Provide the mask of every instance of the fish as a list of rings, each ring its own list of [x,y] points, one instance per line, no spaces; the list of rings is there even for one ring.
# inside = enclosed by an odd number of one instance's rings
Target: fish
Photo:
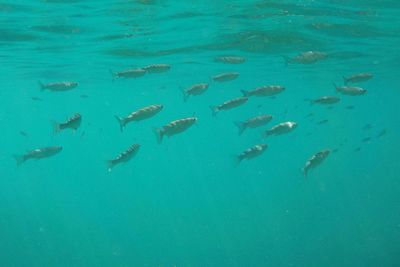
[[[59,82],[49,83],[45,84],[39,81],[39,85],[42,91],[45,90],[54,91],[66,91],[71,90],[77,87],[79,84],[78,82],[74,82],[70,81]]]
[[[373,78],[373,74],[369,73],[359,73],[346,77],[344,75],[343,79],[345,84],[351,83],[355,83],[364,82],[369,80]]]
[[[170,137],[177,134],[184,132],[197,122],[198,118],[196,117],[187,117],[189,118],[185,118],[173,121],[167,124],[160,128],[155,128],[154,131],[156,135],[159,145],[162,141],[164,136],[166,136]]]
[[[28,137],[28,135],[25,131],[21,131],[19,132],[21,136]]]
[[[370,137],[366,137],[362,139],[362,142],[366,143],[371,141],[373,139]]]
[[[132,144],[128,149],[121,153],[115,158],[111,160],[106,161],[108,170],[109,172],[117,165],[123,163],[125,163],[132,159],[138,152],[141,146],[139,145],[141,144]]]
[[[360,87],[346,86],[338,86],[334,84],[336,91],[344,95],[354,96],[358,96],[363,95],[367,93],[367,90]]]
[[[268,145],[266,144],[258,144],[256,145],[251,147],[242,152],[240,155],[236,156],[236,160],[237,164],[240,164],[244,159],[249,160],[259,156],[265,152],[268,147]]]
[[[53,122],[53,132],[56,133],[66,129],[71,129],[75,131],[80,127],[82,119],[82,116],[78,113],[77,113],[72,116],[73,117],[68,118],[66,122],[61,123]]]
[[[320,125],[328,123],[330,121],[328,119],[324,119],[320,121],[315,124]]]
[[[329,149],[325,149],[313,155],[306,163],[304,168],[303,169],[304,176],[307,177],[309,171],[320,165],[329,155],[330,154],[330,150]]]
[[[170,70],[171,66],[167,64],[151,64],[153,65],[149,65],[142,68],[143,69],[148,73],[161,73],[166,72]]]
[[[269,86],[265,86],[257,87],[256,89],[248,91],[244,90],[241,90],[243,96],[248,97],[252,96],[261,97],[272,96],[280,93],[284,91],[285,89],[285,87],[284,86],[276,85],[267,85]]]
[[[215,57],[215,61],[218,62],[229,64],[241,64],[245,62],[247,60],[243,57],[237,56],[217,56],[219,57]]]
[[[250,118],[243,122],[235,122],[235,125],[238,127],[239,131],[239,135],[240,135],[248,128],[256,128],[264,125],[271,121],[273,117],[274,116],[270,115],[264,114],[266,115],[261,115],[254,117]]]
[[[284,55],[284,58],[286,62],[286,64],[294,63],[303,64],[312,64],[327,58],[328,54],[324,52],[316,51],[305,51],[307,52],[303,52],[292,58],[286,57]]]
[[[310,100],[310,104],[314,104],[329,105],[335,104],[339,102],[340,102],[340,98],[335,96],[323,96],[321,97],[316,99]]]
[[[210,108],[212,111],[213,116],[215,116],[219,111],[224,110],[228,110],[239,106],[242,105],[248,101],[248,97],[239,97],[227,101],[219,105],[215,106],[210,106]]]
[[[216,75],[212,77],[213,80],[219,82],[224,82],[231,81],[239,77],[239,73],[235,72],[231,72],[227,73],[223,73],[218,75]]]
[[[381,130],[377,135],[376,138],[380,138],[385,135],[387,134],[387,130],[385,129]]]
[[[31,100],[38,101],[43,101],[43,99],[38,97],[33,96],[29,98],[33,99]]]
[[[125,117],[121,117],[117,115],[115,115],[115,117],[118,121],[120,125],[120,128],[121,132],[122,132],[127,124],[133,121],[140,121],[152,117],[162,110],[163,109],[163,105],[158,104],[154,104],[154,105],[147,106],[133,112],[132,113]]]
[[[197,96],[202,94],[208,89],[209,85],[210,84],[204,83],[198,83],[200,84],[195,84],[190,87],[186,89],[182,90],[184,98],[185,103],[190,96]]]
[[[17,166],[19,166],[26,161],[31,159],[35,159],[36,160],[50,157],[55,155],[62,151],[63,148],[60,146],[49,146],[51,147],[38,148],[27,152],[26,154],[22,155],[14,155],[14,157],[17,163]]]
[[[355,108],[355,106],[353,105],[349,105],[345,107],[346,109],[351,110]]]
[[[110,71],[113,76],[113,79],[124,78],[137,78],[142,76],[146,74],[147,71],[145,69],[141,68],[137,68],[135,69],[130,69],[114,73]]]
[[[283,122],[276,125],[271,128],[263,133],[263,136],[266,137],[273,135],[279,135],[288,133],[295,129],[297,127],[297,123],[296,122],[288,121],[287,122]]]

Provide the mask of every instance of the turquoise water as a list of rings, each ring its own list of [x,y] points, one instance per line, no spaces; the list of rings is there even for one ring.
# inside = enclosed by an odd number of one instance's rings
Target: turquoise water
[[[0,266],[375,266],[400,266],[400,210],[399,121],[400,3],[394,0],[252,1],[123,1],[44,0],[40,1],[0,1],[0,120],[2,124],[2,137],[0,141]],[[274,84],[285,86],[285,90],[273,97],[252,97],[242,106],[212,116],[209,106],[241,96],[241,91]],[[153,130],[174,120],[194,116],[198,118],[197,123],[186,131],[157,143]],[[372,79],[352,85],[368,89],[362,97],[337,94],[332,84],[343,85],[342,77],[364,72],[374,74]],[[163,110],[152,118],[128,124],[122,134],[114,115],[125,116],[138,109],[153,104],[163,104]],[[170,64],[170,71],[155,74],[147,73],[142,77],[113,79],[111,73],[146,66],[152,64]],[[39,160],[29,160],[18,167],[13,157],[30,150],[50,146],[62,146],[63,150],[54,156]],[[234,123],[261,114],[270,114],[274,117],[267,125],[245,131],[240,137]],[[140,150],[128,163],[118,165],[109,173],[105,164],[133,144],[141,144]],[[51,121],[62,122],[76,113],[83,115],[78,131],[66,130],[54,135]],[[293,121],[299,124],[291,133],[261,139],[261,133],[283,121]],[[311,64],[285,63],[285,57],[293,58],[305,51],[321,51],[327,56]],[[249,147],[263,143],[269,145],[264,154],[236,165],[234,158]],[[324,149],[332,151],[325,161],[304,177],[302,170],[310,156]],[[75,89],[63,92],[41,91],[37,81],[42,83],[72,81],[80,83]],[[197,83],[209,83],[209,90],[184,102],[181,90]],[[340,97],[340,102],[333,105],[310,105],[308,100],[330,95]],[[209,78],[224,72],[239,72],[238,79],[220,83]],[[243,64],[226,64],[214,61],[217,56],[236,56],[246,58]]]

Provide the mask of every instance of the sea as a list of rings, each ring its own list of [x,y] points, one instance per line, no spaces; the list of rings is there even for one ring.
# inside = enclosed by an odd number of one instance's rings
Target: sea
[[[396,0],[191,0],[185,1],[153,0],[0,0],[0,267],[142,267],[262,267],[266,266],[283,267],[400,267],[400,2]],[[126,125],[122,130],[116,117],[125,119]],[[270,121],[261,121],[261,115],[271,115]],[[79,121],[72,120],[74,114],[80,114]],[[240,135],[238,126],[246,129]]]

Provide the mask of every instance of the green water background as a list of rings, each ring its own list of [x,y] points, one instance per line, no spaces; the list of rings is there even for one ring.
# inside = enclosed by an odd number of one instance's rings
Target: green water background
[[[400,266],[400,233],[399,98],[400,26],[398,1],[187,1],[52,1],[1,1],[0,6],[0,120],[2,125],[0,144],[0,266]],[[332,83],[342,84],[342,76],[359,72],[372,72],[375,78],[361,85],[369,91],[362,97],[343,96],[341,102],[333,108],[310,106],[306,99],[327,95],[336,95]],[[241,95],[240,90],[248,90],[264,84],[283,84],[287,90],[275,98],[251,98],[246,105],[213,118],[209,106]],[[199,118],[198,123],[186,132],[157,144],[152,128],[194,114]],[[164,104],[164,110],[153,118],[136,124],[132,122],[122,134],[113,115],[126,115],[136,109],[151,104]],[[18,168],[12,156],[29,149],[59,144],[65,149],[55,157],[39,161],[30,161]],[[158,63],[171,64],[171,71],[161,74],[147,74],[141,78],[112,81],[111,72]],[[285,65],[282,55],[293,56],[308,50],[328,52],[328,59],[311,65]],[[239,138],[234,123],[262,113],[275,115],[269,126],[247,131]],[[137,156],[124,166],[118,166],[108,174],[104,161],[116,156],[134,142],[143,145]],[[53,136],[50,121],[62,121],[76,112],[83,114],[82,126],[75,134],[67,131]],[[316,152],[324,148],[338,149],[305,180],[301,170],[307,159]],[[261,141],[270,145],[264,155],[235,167],[232,156]],[[288,119],[300,124],[293,133],[264,140],[260,138],[261,131]],[[62,93],[41,92],[37,83],[71,80],[80,82],[76,90]],[[201,82],[210,82],[210,87],[204,95],[191,98],[185,104],[180,88]],[[245,64],[231,65],[214,62],[214,56],[236,55],[246,57]],[[226,83],[211,82],[210,76],[229,71],[240,72],[239,79]],[[326,118],[329,123],[317,125]],[[381,137],[376,136],[383,131],[387,133]]]

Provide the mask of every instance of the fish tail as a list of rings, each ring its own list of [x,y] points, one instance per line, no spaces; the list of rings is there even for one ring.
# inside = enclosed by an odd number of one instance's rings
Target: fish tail
[[[308,176],[308,169],[307,168],[303,168],[302,171],[305,178],[309,177]]]
[[[184,102],[188,102],[187,101],[189,97],[189,94],[186,92],[184,88],[181,88],[181,91],[183,96]]]
[[[248,97],[249,95],[249,91],[245,90],[241,90],[241,91],[243,95],[243,96]]]
[[[348,79],[344,76],[342,76],[343,80],[344,80],[344,84],[347,85],[348,81]]]
[[[290,58],[288,56],[282,55],[281,57],[283,58],[285,65],[286,68],[288,66],[290,62]]]
[[[38,84],[41,91],[45,90],[45,85],[40,81],[38,81]]]
[[[336,83],[332,82],[334,83],[332,83],[335,89],[337,90],[338,87]]]
[[[61,130],[60,124],[56,122],[52,121],[51,124],[52,122],[53,134],[56,134],[60,132]]]
[[[26,161],[26,157],[23,155],[15,155],[13,156],[17,163],[17,166],[19,166]]]
[[[234,165],[235,167],[239,166],[243,159],[240,155],[238,156],[234,156]]]
[[[114,116],[117,120],[119,123],[121,132],[123,132],[124,128],[125,128],[126,122],[124,118],[117,116],[119,115],[114,115]]]
[[[109,73],[110,73],[112,77],[112,81],[116,81],[114,80],[118,79],[118,75],[110,69],[109,68]]]
[[[266,138],[271,135],[270,131],[268,130],[264,132],[263,131],[262,136],[264,138]]]
[[[212,115],[215,116],[216,116],[219,111],[218,108],[218,106],[209,106],[212,112]]]
[[[110,172],[111,172],[113,168],[115,165],[113,161],[111,160],[107,160],[106,163],[107,171]]]
[[[155,133],[157,139],[157,143],[160,144],[161,144],[164,134],[164,132],[162,128],[153,128],[153,132]]]
[[[239,136],[240,135],[244,132],[246,128],[246,124],[243,122],[237,121],[233,123],[238,127],[239,132]]]

